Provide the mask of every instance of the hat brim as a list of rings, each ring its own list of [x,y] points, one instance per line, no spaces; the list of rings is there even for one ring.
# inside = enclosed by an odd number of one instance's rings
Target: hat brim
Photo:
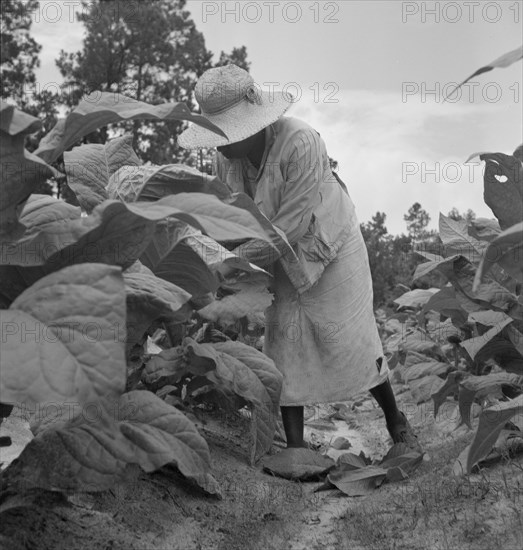
[[[224,112],[213,115],[202,115],[218,127],[226,134],[227,138],[195,124],[191,124],[178,138],[178,144],[185,149],[220,147],[241,141],[254,135],[277,120],[292,106],[294,97],[286,92],[262,92],[260,94],[261,103],[252,103],[246,99]]]

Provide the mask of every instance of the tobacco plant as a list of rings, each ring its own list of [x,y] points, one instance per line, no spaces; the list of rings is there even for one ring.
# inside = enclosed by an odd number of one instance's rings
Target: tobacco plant
[[[1,112],[2,191],[0,201],[0,297],[2,336],[0,402],[28,418],[34,437],[1,475],[5,495],[33,488],[65,492],[104,490],[125,477],[128,469],[137,465],[148,473],[169,464],[210,492],[220,492],[212,475],[209,447],[191,419],[190,409],[207,401],[243,409],[250,418],[252,439],[250,461],[254,462],[268,450],[275,431],[282,378],[272,361],[252,347],[228,339],[209,320],[237,320],[270,304],[267,273],[229,250],[247,240],[271,242],[277,254],[293,251],[246,195],[232,195],[221,182],[185,165],[143,166],[126,135],[101,144],[77,145],[83,136],[104,125],[123,120],[190,120],[219,133],[218,129],[180,104],[149,105],[117,94],[100,93],[84,100],[43,138],[34,154],[24,149],[24,139],[41,127],[39,121],[2,101]],[[80,207],[49,196],[31,194],[36,184],[52,176],[65,178]],[[234,277],[225,282],[218,271],[225,262],[236,268]],[[156,346],[154,336],[163,337],[163,347]],[[58,172],[54,166],[64,166],[65,174]]]

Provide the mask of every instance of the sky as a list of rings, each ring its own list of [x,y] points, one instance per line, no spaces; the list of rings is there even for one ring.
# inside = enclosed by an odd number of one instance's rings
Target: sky
[[[471,2],[415,2],[394,0],[288,1],[188,1],[187,8],[217,60],[221,50],[229,52],[235,47],[246,45],[252,78],[265,90],[284,88],[297,97],[287,115],[303,119],[321,134],[330,156],[339,162],[338,174],[347,185],[360,222],[367,222],[378,211],[387,213],[386,226],[392,235],[407,232],[403,216],[416,201],[432,216],[429,228],[437,229],[439,213],[447,214],[454,206],[463,212],[470,208],[480,217],[494,217],[483,201],[483,164],[477,159],[465,165],[470,155],[477,152],[512,152],[523,140],[523,62],[477,76],[457,95],[444,102],[445,94],[480,67],[523,44],[523,1]],[[80,8],[80,0],[64,2],[43,1],[33,17],[32,35],[42,45],[41,66],[36,73],[41,88],[62,81],[54,62],[60,50],[75,51],[82,48],[83,26],[73,20]]]

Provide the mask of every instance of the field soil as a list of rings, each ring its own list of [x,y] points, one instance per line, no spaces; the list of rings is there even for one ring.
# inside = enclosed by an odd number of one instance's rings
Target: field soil
[[[349,498],[337,490],[314,492],[320,482],[299,483],[280,479],[248,465],[247,421],[239,415],[221,419],[208,414],[201,429],[210,446],[214,475],[222,487],[223,499],[209,496],[183,479],[174,469],[166,468],[153,474],[134,471],[127,481],[106,492],[65,497],[51,493],[41,493],[30,507],[15,507],[5,513],[0,524],[0,547],[10,550],[192,550],[244,550],[249,549],[328,550],[414,549],[509,550],[523,548],[523,462],[521,457],[505,458],[474,475],[457,478],[452,475],[453,461],[472,439],[473,432],[463,426],[456,428],[458,415],[456,402],[448,401],[434,419],[432,403],[416,405],[407,387],[397,384],[394,388],[399,402],[418,435],[425,452],[424,461],[408,480],[383,485],[368,496]],[[307,439],[334,458],[344,451],[336,451],[329,445],[341,435],[351,442],[349,451],[357,454],[361,451],[372,458],[382,458],[391,444],[381,411],[366,393],[345,403],[343,419],[336,413],[341,407],[321,406],[307,409]],[[1,449],[0,461],[4,467],[21,451],[29,433],[24,421],[13,416],[0,429],[0,435],[12,435],[13,446]],[[270,453],[280,452],[282,446],[277,439]]]

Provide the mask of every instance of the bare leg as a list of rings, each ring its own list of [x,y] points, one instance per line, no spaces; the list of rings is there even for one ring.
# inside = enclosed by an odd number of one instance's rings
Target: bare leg
[[[387,379],[385,382],[371,389],[370,392],[384,412],[388,431],[394,443],[405,443],[409,447],[415,451],[422,452],[421,447],[413,430],[403,413],[398,409],[394,394],[389,380]]]
[[[399,427],[402,439],[406,442],[412,442],[412,446],[417,446],[416,436],[412,433],[405,417],[398,408],[392,388],[389,379],[370,390],[371,395],[375,398],[385,415],[386,422],[389,432],[396,432]],[[304,408],[299,406],[282,406],[281,409],[283,424],[286,436],[288,448],[307,447],[304,441]],[[406,429],[410,433],[404,433]]]
[[[283,424],[287,441],[287,447],[306,447],[303,437],[304,435],[304,408],[299,406],[282,406],[281,409]]]
[[[404,424],[404,418],[398,408],[392,388],[389,380],[387,379],[386,381],[370,390],[371,394],[378,403],[385,415],[386,422],[388,426],[393,426],[396,424]]]

